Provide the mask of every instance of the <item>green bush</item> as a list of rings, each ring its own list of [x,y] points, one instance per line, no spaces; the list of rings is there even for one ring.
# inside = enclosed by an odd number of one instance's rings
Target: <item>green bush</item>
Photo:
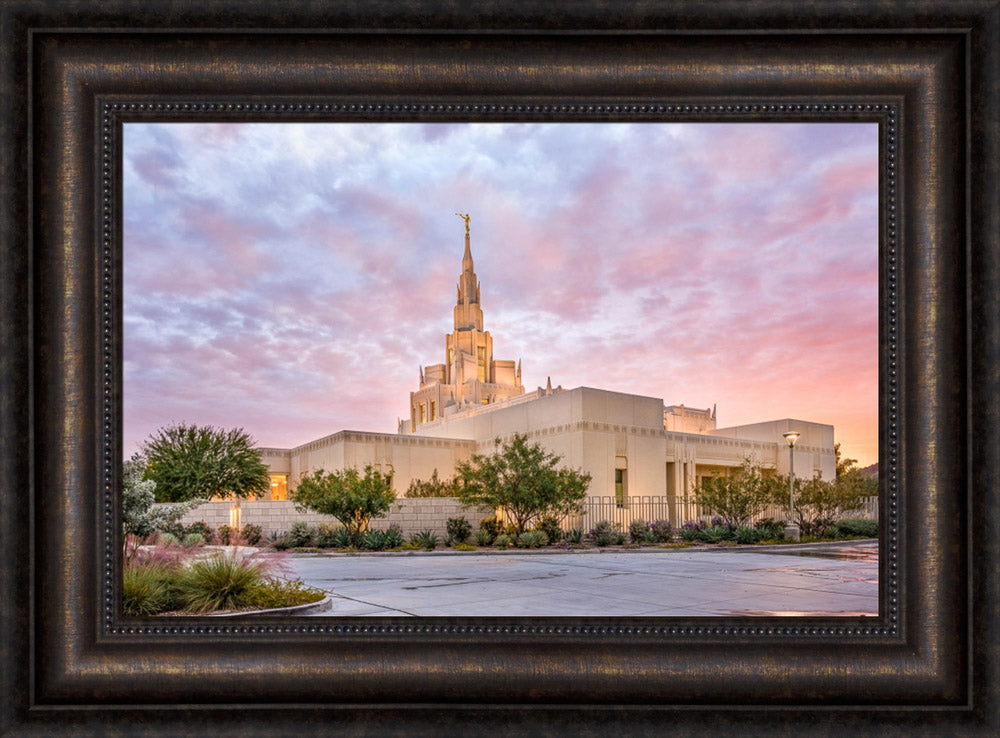
[[[240,532],[240,537],[245,545],[252,546],[256,546],[261,540],[263,533],[262,528],[257,525],[248,523],[244,525]]]
[[[273,579],[264,579],[257,585],[250,588],[240,597],[241,606],[250,607],[257,609],[269,609],[295,606],[319,601],[325,596],[324,592],[308,587],[298,580],[294,581],[285,581]]]
[[[539,548],[548,545],[548,538],[544,531],[538,530],[532,530],[521,533],[515,540],[515,545],[520,548]]]
[[[190,548],[204,543],[204,537],[199,533],[186,533],[180,544],[186,548]]]
[[[629,540],[633,543],[649,543],[654,541],[649,525],[644,520],[633,520],[629,526]]]
[[[345,548],[350,546],[350,536],[348,531],[342,525],[326,523],[322,523],[317,528],[313,536],[313,542],[317,547],[324,548]]]
[[[760,540],[782,540],[784,537],[784,523],[769,518],[760,520],[756,524],[754,528],[760,532]]]
[[[454,550],[459,551],[471,551],[476,550],[477,547],[475,545],[463,543],[455,543],[453,546]]]
[[[174,534],[170,533],[160,532],[158,541],[159,545],[166,546],[179,545],[179,540]]]
[[[210,545],[217,540],[213,529],[208,524],[203,521],[197,521],[184,528],[184,535],[196,534],[200,534],[203,538],[205,544]]]
[[[604,547],[610,545],[619,545],[624,544],[626,540],[626,535],[619,528],[617,523],[610,521],[600,521],[590,532],[590,537],[598,547]]]
[[[502,533],[495,538],[494,544],[497,548],[504,549],[509,548],[512,542],[510,536],[504,533]]]
[[[744,526],[741,526],[735,529],[735,539],[738,544],[753,544],[758,542],[763,539],[763,533],[757,528],[752,528]]]
[[[837,522],[836,527],[840,536],[855,536],[873,538],[878,536],[878,521],[874,520],[860,519],[845,519]]]
[[[566,541],[571,544],[578,544],[582,543],[583,537],[583,531],[575,528],[568,531],[565,536]]]
[[[701,529],[697,536],[698,540],[708,543],[718,543],[724,541],[735,539],[735,529],[725,525],[712,525]]]
[[[548,515],[541,518],[535,528],[536,531],[542,532],[546,535],[548,542],[555,543],[559,541],[563,538],[563,534],[559,520],[554,516]]]
[[[223,545],[228,545],[237,543],[235,540],[237,531],[228,525],[222,525],[218,527],[218,538],[222,546]]]
[[[123,571],[122,604],[124,615],[135,617],[149,616],[174,609],[176,605],[176,596],[171,583],[174,576],[173,570],[167,566],[149,563],[126,564]]]
[[[402,535],[401,528],[396,524],[392,524],[384,532],[385,537],[384,542],[385,548],[390,549],[398,548],[402,546],[404,542]]]
[[[313,546],[316,531],[303,521],[298,521],[293,523],[285,537],[285,541],[288,548],[296,548]]]
[[[703,522],[697,521],[699,522],[686,522],[680,530],[682,539],[686,542],[693,542],[699,539],[700,532],[706,527]]]
[[[488,546],[493,542],[494,538],[493,534],[490,531],[483,528],[479,528],[475,532],[474,536],[476,544],[479,546]]]
[[[363,548],[372,551],[380,551],[386,549],[386,541],[385,532],[377,529],[370,529],[363,534],[361,542]]]
[[[462,517],[450,518],[446,521],[446,528],[447,536],[446,545],[451,546],[457,543],[465,543],[471,535],[472,531],[472,526],[463,515]]]
[[[649,524],[649,531],[652,537],[653,542],[662,543],[673,541],[673,529],[670,520],[655,520]]]
[[[428,551],[434,550],[437,546],[439,542],[439,538],[432,530],[425,530],[414,534],[411,537],[411,542],[418,544],[418,546]]]
[[[260,584],[263,578],[257,564],[246,559],[238,560],[234,557],[220,555],[194,562],[180,574],[176,581],[179,600],[184,610],[195,613],[204,613],[213,611],[234,609],[243,606],[242,597],[250,590]]]
[[[483,518],[480,522],[479,529],[486,531],[491,535],[491,540],[493,540],[502,533],[502,524],[496,517],[492,517]]]

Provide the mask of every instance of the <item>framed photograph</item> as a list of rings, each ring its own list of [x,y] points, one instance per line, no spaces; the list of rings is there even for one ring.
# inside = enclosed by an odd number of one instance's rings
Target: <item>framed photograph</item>
[[[539,734],[619,730],[700,734],[735,728],[753,733],[798,733],[816,726],[877,734],[893,728],[985,736],[997,730],[997,490],[998,237],[997,36],[1000,12],[994,3],[934,4],[878,12],[848,2],[799,10],[766,1],[735,9],[664,3],[627,11],[595,2],[555,12],[516,2],[506,9],[348,3],[324,10],[303,2],[286,8],[109,4],[93,9],[14,1],[3,12],[4,114],[3,294],[3,460],[8,480],[0,500],[3,731],[13,735],[72,729],[78,734],[286,734],[294,730],[424,733],[487,727]],[[124,618],[120,611],[121,460],[129,443],[123,432],[127,228],[171,228],[167,196],[153,191],[135,223],[127,220],[130,133],[184,125],[199,133],[282,124],[360,126],[793,126],[858,125],[874,132],[877,155],[877,254],[879,545],[877,614],[867,617],[473,616],[342,618]],[[224,288],[225,275],[186,262],[146,267],[197,281],[198,293]],[[267,203],[280,198],[281,168],[262,187]],[[615,246],[585,243],[576,259],[599,258]],[[207,229],[218,211],[189,209],[190,222]],[[714,151],[720,172],[731,162],[723,151]],[[420,366],[439,359],[420,353],[413,358]],[[767,156],[795,159],[777,146]],[[170,325],[153,320],[153,338]]]

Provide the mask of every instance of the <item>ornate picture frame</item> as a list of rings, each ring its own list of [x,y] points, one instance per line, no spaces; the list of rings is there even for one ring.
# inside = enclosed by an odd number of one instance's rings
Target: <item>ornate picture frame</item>
[[[14,1],[3,10],[4,124],[3,294],[3,459],[7,483],[0,499],[3,685],[3,730],[21,735],[69,726],[81,734],[285,733],[309,728],[412,732],[485,726],[545,732],[582,732],[627,725],[633,734],[671,726],[696,735],[750,721],[750,729],[794,732],[824,721],[852,730],[898,725],[984,735],[996,729],[997,537],[998,194],[997,3],[925,4],[880,13],[853,2],[794,9],[777,2],[721,9],[680,2],[624,11],[599,2],[554,12],[516,2],[504,10],[452,9],[437,3],[339,5],[326,10],[304,3],[271,11],[264,5],[103,4],[94,8]],[[267,120],[279,116],[297,119],[397,120],[878,120],[881,132],[880,387],[882,520],[879,618],[855,619],[440,619],[300,622],[278,618],[220,624],[196,618],[164,622],[125,620],[118,615],[116,537],[121,391],[120,127],[124,119]]]

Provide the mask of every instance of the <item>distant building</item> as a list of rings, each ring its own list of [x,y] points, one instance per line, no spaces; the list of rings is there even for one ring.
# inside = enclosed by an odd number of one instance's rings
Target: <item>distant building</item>
[[[467,216],[466,221],[465,247],[454,312],[454,331],[444,337],[445,362],[421,367],[419,387],[410,394],[409,414],[399,422],[396,434],[345,430],[290,449],[261,449],[272,477],[272,500],[285,500],[303,474],[319,469],[329,470],[370,465],[392,474],[396,495],[404,495],[412,479],[428,479],[436,469],[443,479],[453,475],[456,464],[476,453],[492,452],[495,440],[522,434],[562,457],[562,464],[591,473],[590,494],[592,498],[612,498],[616,507],[627,508],[631,500],[651,496],[666,498],[675,525],[699,516],[689,496],[703,478],[739,467],[746,458],[784,475],[788,473],[789,453],[782,434],[790,430],[801,434],[795,448],[796,476],[835,478],[834,427],[827,424],[788,418],[717,429],[715,408],[697,409],[679,405],[665,406],[662,399],[587,387],[566,390],[550,385],[526,393],[522,385],[520,362],[493,359],[493,338],[484,328],[480,283],[474,270]]]

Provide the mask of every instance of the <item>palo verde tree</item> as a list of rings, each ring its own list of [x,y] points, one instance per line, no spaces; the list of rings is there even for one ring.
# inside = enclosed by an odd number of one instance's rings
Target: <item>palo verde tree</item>
[[[207,500],[193,499],[182,503],[168,504],[154,507],[156,482],[144,478],[147,462],[138,452],[123,464],[122,492],[123,553],[126,560],[135,552],[138,542],[158,530],[162,530],[175,523],[186,513]]]
[[[458,497],[457,492],[462,480],[458,477],[446,480],[439,479],[437,468],[435,468],[429,480],[421,480],[415,479],[411,481],[406,493],[406,498],[451,497]]]
[[[239,500],[256,498],[270,490],[270,477],[252,438],[241,428],[227,430],[215,427],[180,424],[159,429],[144,443],[143,452],[147,463],[145,478],[154,482],[156,500],[160,502],[179,502],[194,499],[208,499],[219,497]]]
[[[474,454],[469,461],[458,464],[456,468],[462,482],[455,494],[466,507],[479,506],[501,508],[518,535],[533,522],[550,515],[560,519],[571,513],[579,511],[592,477],[584,472],[558,466],[560,457],[546,451],[537,443],[528,445],[526,435],[516,434],[511,441],[502,443],[497,439],[497,451],[489,455]]]
[[[385,516],[395,500],[391,475],[384,475],[370,465],[365,467],[363,477],[357,469],[351,468],[328,473],[321,469],[303,476],[296,487],[289,495],[300,511],[309,510],[337,518],[347,529],[353,545],[360,545],[362,536],[367,529],[371,519]]]
[[[694,492],[695,501],[704,509],[720,516],[728,527],[746,526],[770,504],[778,500],[780,496],[780,487],[774,478],[764,475],[760,467],[752,463],[749,458],[745,458],[740,468],[729,474],[714,475],[704,479]]]

